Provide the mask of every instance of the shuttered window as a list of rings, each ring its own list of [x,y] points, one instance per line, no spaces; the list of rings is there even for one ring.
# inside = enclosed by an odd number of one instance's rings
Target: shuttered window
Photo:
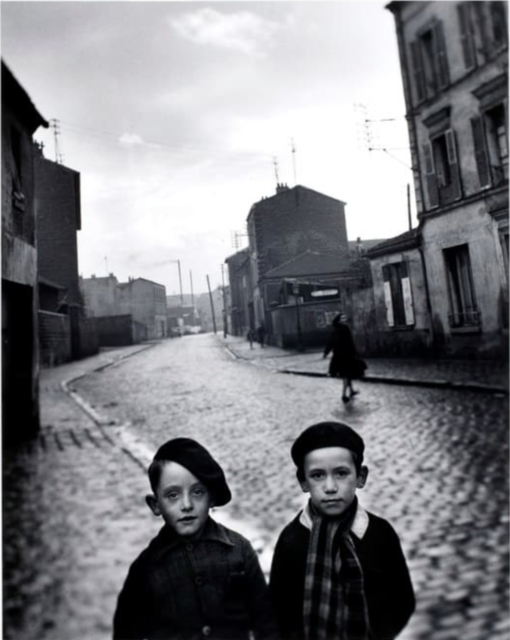
[[[449,83],[449,70],[445,37],[442,22],[436,21],[430,28],[422,32],[416,40],[410,43],[411,58],[415,90],[418,103],[433,96],[440,90],[444,89]]]
[[[429,208],[433,208],[439,205],[450,203],[460,198],[462,194],[455,135],[453,129],[449,129],[440,135],[433,138],[423,145],[422,150],[424,162],[424,168],[427,185]]]
[[[445,263],[450,307],[449,319],[449,323],[452,328],[461,327],[478,326],[480,323],[480,314],[477,308],[473,283],[468,245],[466,244],[446,249],[443,251]]]
[[[459,28],[463,54],[464,63],[467,70],[473,69],[476,65],[476,58],[472,10],[472,2],[462,2],[457,7],[459,23]]]
[[[471,119],[472,134],[480,188],[498,185],[508,181],[508,166],[509,162],[506,112],[504,104],[500,104],[487,110],[480,116]]]
[[[392,263],[382,266],[384,292],[387,322],[389,327],[402,327],[414,325],[414,312],[412,294],[408,266],[406,260],[398,263]]]

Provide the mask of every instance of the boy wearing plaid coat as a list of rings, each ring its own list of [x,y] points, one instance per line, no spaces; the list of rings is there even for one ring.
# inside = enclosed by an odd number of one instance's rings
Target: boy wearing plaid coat
[[[286,640],[393,640],[404,628],[414,610],[415,600],[409,573],[397,534],[387,521],[364,510],[357,501],[356,490],[365,486],[368,470],[363,464],[364,444],[362,438],[347,425],[335,422],[324,422],[308,427],[292,445],[291,455],[297,467],[297,477],[303,491],[311,494],[308,504],[281,533],[276,546],[271,569],[270,590],[282,637]]]
[[[209,515],[211,506],[223,506],[231,500],[231,494],[222,469],[203,446],[190,438],[175,438],[161,446],[149,468],[149,479],[153,493],[145,498],[153,514],[163,518],[164,524],[159,533],[132,564],[118,600],[113,627],[113,639],[118,640],[196,640],[209,637],[225,640],[275,640],[277,635],[276,624],[272,616],[269,593],[256,553],[247,539],[213,520]]]

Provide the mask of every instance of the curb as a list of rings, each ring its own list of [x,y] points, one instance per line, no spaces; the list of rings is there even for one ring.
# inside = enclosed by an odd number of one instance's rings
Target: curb
[[[482,383],[462,382],[456,382],[448,380],[432,380],[392,378],[381,376],[365,376],[362,380],[366,382],[380,384],[386,384],[398,386],[412,386],[430,388],[435,388],[449,390],[457,390],[496,394],[509,395],[509,390],[503,387],[487,385]],[[277,369],[276,372],[286,374],[310,377],[327,378],[331,376],[327,373],[286,369]],[[238,353],[228,345],[223,344],[224,348],[236,359],[253,363],[253,359],[244,357]]]
[[[60,386],[63,392],[71,398],[79,407],[98,427],[102,428],[106,426],[114,428],[115,435],[121,440],[121,449],[139,465],[145,471],[152,460],[154,452],[148,448],[146,444],[130,433],[129,428],[129,423],[119,424],[114,420],[102,415],[98,412],[90,405],[76,392],[69,388],[70,385],[92,373],[99,372],[116,365],[127,359],[155,346],[156,343],[152,343],[119,358],[92,368],[86,372],[66,380],[61,381]]]
[[[436,388],[452,390],[459,390],[508,395],[509,393],[508,389],[501,387],[495,387],[481,383],[461,382],[455,382],[447,380],[424,380],[408,378],[407,379],[399,378],[392,378],[380,376],[366,376],[361,379],[363,382],[387,384],[399,386],[415,386],[431,388]],[[326,373],[322,373],[307,371],[303,371],[280,369],[279,373],[312,377],[331,377]]]

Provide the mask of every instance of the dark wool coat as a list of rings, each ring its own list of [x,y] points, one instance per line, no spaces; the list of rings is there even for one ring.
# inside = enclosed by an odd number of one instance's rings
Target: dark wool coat
[[[209,518],[203,533],[198,541],[187,541],[165,526],[133,563],[118,599],[114,620],[113,639],[118,640],[164,639],[181,640],[201,639],[208,636],[222,640],[237,640],[248,639],[252,630],[255,639],[276,639],[277,627],[272,614],[268,588],[255,551],[244,537]]]
[[[363,571],[366,597],[371,630],[371,640],[393,640],[406,625],[415,607],[415,599],[408,569],[397,534],[388,521],[365,511],[368,516],[368,526],[360,539],[351,530],[351,534]],[[281,635],[284,640],[302,640],[304,636],[302,618],[307,554],[310,535],[310,530],[301,523],[299,514],[281,533],[276,546],[271,570],[270,587],[273,606],[280,628]]]
[[[350,328],[345,323],[340,323],[334,327],[325,347],[324,356],[327,356],[331,351],[333,354],[329,366],[329,372],[330,376],[352,379],[357,379],[362,377],[366,366],[362,366],[363,361],[358,356]]]

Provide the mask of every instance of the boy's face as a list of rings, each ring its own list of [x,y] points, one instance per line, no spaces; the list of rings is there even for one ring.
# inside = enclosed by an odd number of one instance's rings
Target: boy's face
[[[174,530],[180,536],[191,538],[197,538],[201,533],[208,518],[209,510],[213,505],[212,499],[208,490],[188,469],[173,461],[165,462],[161,471],[161,475],[155,495],[147,495],[147,503],[155,515],[161,515],[166,524]]]
[[[300,483],[304,492],[309,492],[312,504],[320,515],[328,517],[338,517],[349,507],[355,497],[356,489],[364,486],[368,471],[367,467],[361,467],[358,475],[351,450],[341,447],[327,447],[314,450],[306,454],[304,461],[304,472],[305,480]]]

